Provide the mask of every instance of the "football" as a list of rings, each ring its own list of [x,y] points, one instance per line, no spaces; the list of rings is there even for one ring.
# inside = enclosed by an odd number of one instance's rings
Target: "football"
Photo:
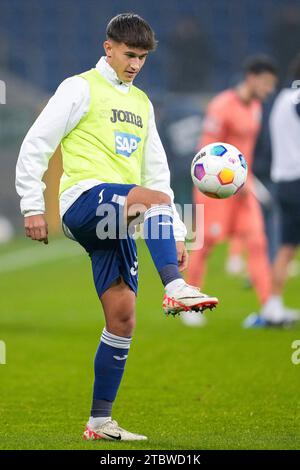
[[[237,193],[245,183],[247,178],[247,163],[241,152],[236,147],[227,143],[217,142],[205,146],[196,154],[192,162],[191,169],[191,174],[194,185],[205,195],[214,198],[222,199],[227,198]]]

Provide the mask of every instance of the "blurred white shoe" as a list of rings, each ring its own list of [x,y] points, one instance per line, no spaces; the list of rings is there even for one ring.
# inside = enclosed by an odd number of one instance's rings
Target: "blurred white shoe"
[[[300,311],[298,310],[285,307],[283,307],[283,319],[291,322],[295,322],[300,320]]]
[[[299,261],[297,260],[291,260],[289,264],[287,269],[288,277],[291,278],[299,276],[300,272],[300,268]]]
[[[282,298],[279,296],[272,296],[262,308],[260,314],[267,322],[275,324],[291,324],[297,322],[300,318],[300,312],[297,310],[289,308],[283,305]]]
[[[187,326],[192,327],[202,327],[206,325],[207,321],[207,319],[199,312],[191,311],[187,311],[185,312],[181,312],[180,317],[181,321]]]
[[[243,327],[248,329],[249,328],[266,328],[270,327],[285,328],[289,328],[295,325],[295,324],[297,320],[291,316],[282,317],[280,320],[268,320],[261,315],[262,314],[253,313],[249,315],[248,315],[242,324]]]

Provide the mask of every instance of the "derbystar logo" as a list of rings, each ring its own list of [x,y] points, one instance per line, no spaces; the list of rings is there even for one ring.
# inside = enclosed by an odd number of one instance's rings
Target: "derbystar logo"
[[[115,145],[116,153],[123,156],[130,157],[133,152],[138,148],[138,143],[142,140],[138,136],[131,134],[115,131]]]
[[[130,123],[138,127],[142,128],[143,124],[141,116],[137,115],[132,112],[121,110],[116,109],[112,109],[112,115],[110,119],[112,123],[116,123],[117,121]]]

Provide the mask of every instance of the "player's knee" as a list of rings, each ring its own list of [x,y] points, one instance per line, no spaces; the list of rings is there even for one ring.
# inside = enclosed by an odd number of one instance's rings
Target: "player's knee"
[[[133,333],[135,328],[135,324],[136,324],[134,316],[128,316],[128,318],[124,317],[126,318],[121,319],[120,326],[123,332],[123,336],[132,336]]]

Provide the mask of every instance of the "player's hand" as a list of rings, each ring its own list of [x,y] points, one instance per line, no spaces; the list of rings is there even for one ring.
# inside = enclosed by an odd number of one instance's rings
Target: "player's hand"
[[[178,241],[177,243],[176,241],[177,255],[178,265],[179,267],[179,271],[183,271],[187,268],[188,262],[188,253],[186,249],[185,245],[183,241]]]
[[[24,224],[26,236],[32,239],[37,241],[44,242],[44,244],[48,244],[48,225],[45,218],[43,214],[37,214],[39,215],[25,216],[24,219]]]

